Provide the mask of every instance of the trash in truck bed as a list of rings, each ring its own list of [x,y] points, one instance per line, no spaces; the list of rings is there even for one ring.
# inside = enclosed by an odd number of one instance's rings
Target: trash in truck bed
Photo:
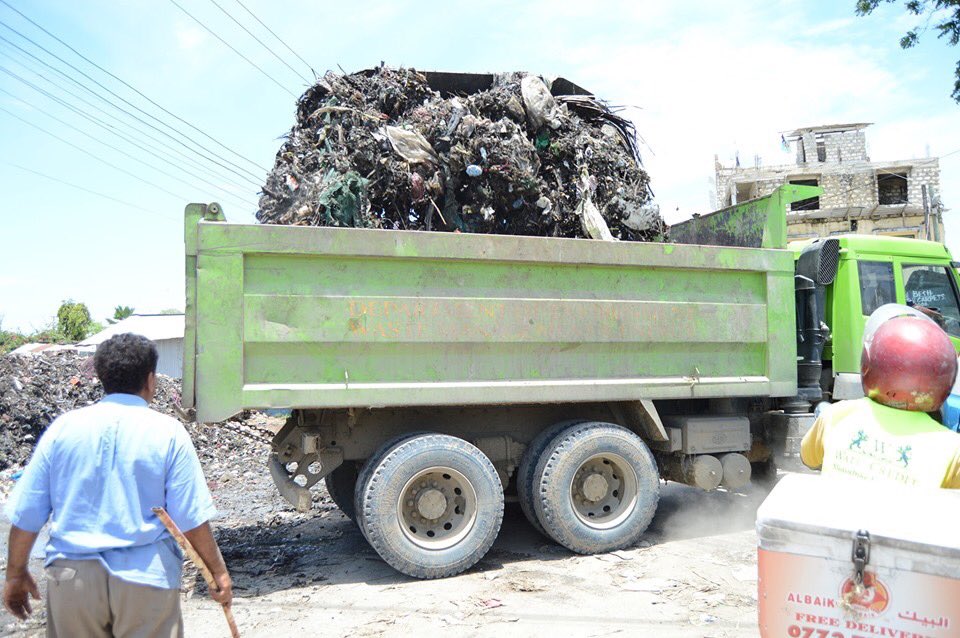
[[[642,166],[635,128],[606,103],[565,79],[547,80],[528,73],[478,74],[430,73],[384,67],[346,75],[329,71],[299,99],[296,118],[262,190],[257,218],[262,223],[612,239],[632,241],[663,241],[667,229],[654,202],[648,175]]]

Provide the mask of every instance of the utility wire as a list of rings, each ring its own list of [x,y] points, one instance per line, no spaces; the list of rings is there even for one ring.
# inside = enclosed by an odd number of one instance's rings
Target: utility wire
[[[104,193],[87,188],[35,170],[13,163],[8,162],[6,165],[16,168],[22,171],[36,175],[51,181],[59,183],[94,195],[155,216],[161,217],[168,220],[177,221],[173,217],[148,209],[142,207],[137,204],[125,201]]]
[[[42,132],[112,168],[128,175],[182,201],[188,201],[188,198],[167,189],[105,160],[93,153],[59,136],[54,133],[19,116],[4,107],[0,106],[0,111],[7,113],[10,116]]]
[[[298,54],[282,39],[261,20],[245,5],[239,0],[235,0],[239,5],[263,27],[290,52],[309,68],[314,77],[317,78],[318,76],[316,72],[311,65]]]
[[[254,206],[252,202],[246,201],[239,196],[227,190],[222,186],[209,181],[200,176],[192,174],[175,162],[169,160],[117,131],[113,127],[69,104],[5,68],[0,67],[0,71],[15,78],[41,94],[106,130],[113,135],[166,163],[174,168],[203,183],[244,206]],[[10,96],[31,108],[95,141],[190,187],[196,188],[195,184],[188,182],[122,150],[51,114],[40,107],[0,87],[0,92]]]
[[[240,189],[243,193],[247,193],[250,188],[232,178],[216,172],[210,163],[202,163],[191,155],[187,154],[165,142],[148,131],[142,130],[112,114],[62,85],[55,82],[42,73],[38,71],[4,51],[0,49],[0,55],[13,61],[54,88],[70,96],[75,100],[88,106],[96,112],[124,127],[135,135],[141,136],[153,141],[156,145],[167,150],[163,152],[151,145],[152,152],[178,156],[195,168],[199,169],[212,178],[228,183]],[[48,96],[78,113],[83,113],[86,118],[91,119],[110,129],[115,129],[115,126],[81,109],[74,104],[68,104],[55,96]],[[38,91],[44,91],[15,73],[5,69],[8,74]],[[245,178],[250,184],[257,185],[251,180]],[[144,144],[150,144],[144,140]]]
[[[78,68],[18,31],[0,20],[0,26],[9,30],[75,71],[100,88],[129,106],[197,146],[218,157],[225,162],[255,178],[256,174],[221,156],[152,114],[144,110],[116,93]],[[168,137],[195,153],[204,155],[198,151],[191,148],[177,138],[136,116],[115,104],[61,71],[57,70],[63,76],[84,88],[112,106],[121,110]],[[0,40],[4,41],[48,67],[52,69],[56,69],[6,38],[0,35]]]
[[[247,57],[230,44],[214,31],[188,11],[175,0],[169,0],[174,5],[236,54],[257,70],[268,79],[290,95],[296,99],[298,96],[291,91]],[[0,0],[0,2],[5,2],[5,0]]]
[[[211,182],[200,175],[184,168],[183,163],[175,158],[169,153],[150,145],[143,140],[139,141],[119,131],[115,126],[52,94],[0,65],[0,71],[10,76],[63,107],[71,111],[131,145],[160,160],[179,171],[216,189],[231,197],[237,202],[242,202],[244,206],[255,206],[252,201],[244,199],[247,195],[240,185],[242,193],[236,193],[227,188],[224,184]],[[0,89],[0,91],[12,96],[31,107],[45,113],[42,109],[20,97]],[[207,171],[203,172],[214,179],[223,180],[221,176]],[[64,124],[86,135],[83,131],[68,123]],[[188,160],[195,161],[191,158],[185,156]],[[140,133],[135,128],[134,133]],[[200,164],[198,168],[205,169]],[[99,142],[99,138],[94,138]]]
[[[9,8],[31,24],[67,48],[79,57],[105,74],[124,85],[164,113],[199,133],[219,146],[258,169],[265,172],[268,170],[226,145],[191,123],[168,110],[143,93],[138,89],[104,68],[52,33],[4,0],[0,0],[1,3]]]
[[[217,8],[255,40],[265,49],[291,71],[299,77],[306,83],[311,83],[308,79],[300,73],[289,64],[271,48],[265,44],[253,33],[215,0],[210,0]]]
[[[250,171],[224,158],[217,156],[238,169],[244,171],[247,175],[243,174],[221,162],[189,146],[179,139],[99,94],[98,92],[41,59],[1,35],[0,40],[6,43],[90,93],[102,101],[170,139],[191,152],[201,156],[231,172],[255,184],[256,175]],[[189,140],[196,145],[211,153],[216,154],[156,117],[144,111],[123,98],[75,67],[0,21],[0,25],[16,33],[53,57],[62,62],[125,103]]]
[[[73,130],[110,149],[143,165],[183,184],[192,189],[197,189],[195,185],[181,178],[135,156],[116,146],[104,141],[93,135],[57,117],[12,93],[4,89],[0,88],[0,93],[8,95],[19,101],[29,107],[37,110],[42,114],[68,128]],[[206,181],[201,178],[196,178],[205,182],[224,195],[228,194],[216,185]]]

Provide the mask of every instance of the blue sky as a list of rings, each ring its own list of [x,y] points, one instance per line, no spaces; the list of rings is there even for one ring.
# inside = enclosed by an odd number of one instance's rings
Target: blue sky
[[[855,17],[854,0],[698,2],[373,2],[243,1],[320,73],[328,69],[358,70],[384,62],[426,69],[474,71],[526,70],[570,79],[614,103],[626,105],[646,144],[642,151],[658,201],[668,222],[711,209],[714,155],[729,164],[737,151],[744,162],[758,154],[768,164],[790,163],[793,157],[780,149],[780,132],[807,125],[865,121],[872,160],[953,154],[941,160],[942,198],[947,208],[947,245],[960,254],[960,157],[960,108],[949,99],[953,69],[960,52],[928,32],[915,50],[901,51],[898,37],[918,22],[897,4],[883,5],[871,17]],[[144,312],[183,306],[182,210],[189,201],[221,201],[230,220],[252,222],[258,187],[293,119],[295,100],[166,0],[8,1],[40,24],[171,111],[254,163],[245,162],[204,137],[203,144],[254,172],[252,183],[227,174],[200,182],[193,166],[184,174],[107,133],[6,74],[0,72],[0,107],[114,164],[110,167],[0,110],[0,315],[3,328],[43,328],[64,298],[84,301],[99,320],[120,303]],[[296,96],[306,84],[229,20],[210,0],[177,0]],[[27,35],[146,111],[156,112],[131,92],[95,70],[0,3],[0,21]],[[25,56],[0,40],[0,66],[59,96],[57,90],[18,64]],[[234,0],[216,0],[268,44],[276,43]],[[78,190],[28,171],[35,171],[138,205],[133,207]],[[0,35],[56,65],[62,66],[0,26]],[[309,69],[278,44],[275,52],[309,78]],[[142,165],[122,151],[180,177],[186,184]],[[97,101],[48,70],[55,83]],[[161,188],[148,185],[122,171],[133,173]]]

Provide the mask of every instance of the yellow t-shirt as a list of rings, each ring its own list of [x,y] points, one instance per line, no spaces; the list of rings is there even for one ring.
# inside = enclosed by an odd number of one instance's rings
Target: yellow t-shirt
[[[945,428],[925,413],[905,411],[884,406],[867,398],[839,402],[822,413],[801,442],[801,460],[812,469],[822,468],[823,474],[843,475],[863,479],[925,487],[938,487],[960,489],[960,435]]]

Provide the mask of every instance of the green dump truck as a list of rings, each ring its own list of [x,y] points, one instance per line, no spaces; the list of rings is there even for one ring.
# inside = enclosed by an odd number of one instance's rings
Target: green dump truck
[[[674,226],[668,244],[227,223],[218,205],[188,205],[186,212],[186,324],[182,402],[203,422],[219,421],[245,409],[290,408],[292,416],[274,438],[270,470],[282,496],[301,509],[311,507],[311,488],[320,481],[386,562],[405,574],[429,578],[456,574],[479,561],[498,535],[505,499],[517,499],[532,525],[565,547],[581,554],[613,550],[636,542],[655,514],[661,478],[709,489],[742,487],[779,456],[788,457],[811,422],[810,405],[850,385],[865,313],[880,301],[932,300],[930,290],[908,289],[916,271],[953,301],[937,306],[956,320],[957,281],[944,247],[919,241],[831,237],[787,250],[785,212],[788,203],[818,194],[819,188],[789,185],[771,195]]]

